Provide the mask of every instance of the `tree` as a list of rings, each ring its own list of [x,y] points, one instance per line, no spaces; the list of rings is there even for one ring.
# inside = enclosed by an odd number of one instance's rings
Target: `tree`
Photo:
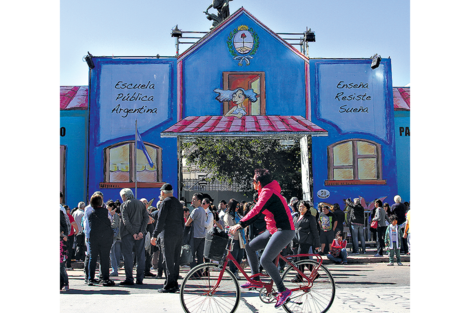
[[[288,198],[294,196],[301,198],[302,194],[301,177],[301,166],[300,149],[299,145],[287,146],[281,145],[279,139],[216,139],[208,137],[198,137],[195,141],[183,143],[183,148],[185,152],[184,156],[188,162],[211,174],[209,180],[214,179],[231,184],[236,183],[240,184],[241,191],[247,194],[253,194],[252,181],[255,168],[268,168],[272,173],[274,179],[278,181],[282,189],[282,194]]]

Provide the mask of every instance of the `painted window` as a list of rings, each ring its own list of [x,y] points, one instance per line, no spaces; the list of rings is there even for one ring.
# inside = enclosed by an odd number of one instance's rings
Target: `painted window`
[[[328,146],[328,179],[326,185],[374,184],[385,184],[386,182],[382,179],[381,148],[380,144],[371,141],[360,139],[352,139],[338,142]]]
[[[248,99],[245,99],[243,105],[245,108],[247,115],[266,115],[265,98],[265,72],[223,72],[223,84],[225,90],[234,90],[238,88],[242,88],[246,90],[251,89],[258,95],[257,100],[253,102]],[[233,101],[224,101],[223,113],[224,115],[236,105]]]
[[[162,148],[156,145],[148,143],[144,143],[147,151],[154,165],[155,166],[151,167],[142,151],[138,149],[136,155],[137,160],[136,165],[136,175],[135,177],[134,168],[135,164],[134,159],[134,149],[135,145],[134,141],[128,141],[115,144],[104,149],[105,159],[104,157],[105,167],[105,183],[128,183],[132,182],[153,183],[162,181],[162,158],[161,156]]]

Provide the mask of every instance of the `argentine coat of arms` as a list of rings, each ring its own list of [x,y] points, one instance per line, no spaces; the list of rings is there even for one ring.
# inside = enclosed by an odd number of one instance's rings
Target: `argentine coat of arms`
[[[248,65],[250,65],[250,61],[256,53],[259,46],[259,37],[253,29],[245,25],[241,25],[230,33],[227,40],[227,44],[231,55],[233,56],[235,60],[239,61],[238,65],[242,66],[244,61]]]

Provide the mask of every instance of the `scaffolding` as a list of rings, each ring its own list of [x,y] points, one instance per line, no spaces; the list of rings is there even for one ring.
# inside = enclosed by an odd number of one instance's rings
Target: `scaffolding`
[[[315,34],[310,28],[306,27],[306,31],[302,33],[276,33],[279,37],[287,42],[292,45],[300,46],[300,52],[309,58],[309,42],[315,42]],[[210,32],[198,31],[183,31],[179,29],[177,24],[172,30],[171,36],[175,38],[176,56],[179,56],[180,52],[180,45],[191,45],[195,44]]]

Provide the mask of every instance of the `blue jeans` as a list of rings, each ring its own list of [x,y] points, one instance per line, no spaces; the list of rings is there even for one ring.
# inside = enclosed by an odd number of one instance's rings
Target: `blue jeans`
[[[126,281],[133,281],[133,277],[132,273],[134,261],[133,253],[133,249],[135,248],[135,252],[137,267],[136,280],[140,282],[144,280],[145,260],[145,253],[144,249],[145,239],[135,240],[131,234],[128,234],[121,238],[122,255],[124,256],[124,264],[126,277]]]
[[[118,273],[119,265],[120,265],[121,251],[121,240],[117,240],[115,239],[111,248],[110,255],[112,271],[112,273]]]
[[[346,263],[347,261],[347,253],[346,248],[342,248],[341,250],[340,257],[334,257],[330,254],[327,255],[327,258],[334,262],[338,263],[342,262]]]
[[[362,225],[353,224],[351,223],[350,227],[352,236],[353,244],[353,253],[355,253],[359,252],[358,245],[358,240],[362,241],[361,242],[362,248],[362,253],[366,253],[366,247],[364,237],[364,231],[363,233],[364,226]]]

